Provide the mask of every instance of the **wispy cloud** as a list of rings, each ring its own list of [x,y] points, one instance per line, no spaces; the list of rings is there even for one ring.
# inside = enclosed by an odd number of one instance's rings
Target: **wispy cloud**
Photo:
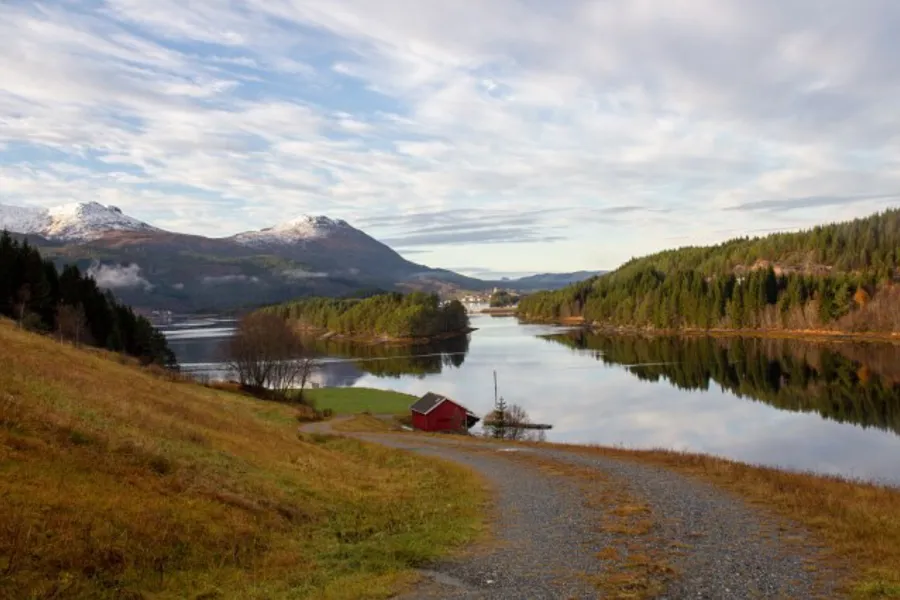
[[[500,271],[602,268],[665,245],[674,234],[690,243],[716,242],[725,228],[765,229],[806,226],[896,205],[900,179],[900,48],[894,34],[900,25],[900,5],[879,0],[833,3],[824,11],[817,0],[683,0],[667,3],[611,0],[540,3],[513,0],[440,2],[429,0],[236,0],[232,2],[157,0],[99,0],[95,2],[3,3],[0,30],[0,202],[44,206],[75,200],[104,201],[163,228],[222,236],[312,212],[347,219],[383,239],[424,252],[422,261],[439,265],[478,264]]]

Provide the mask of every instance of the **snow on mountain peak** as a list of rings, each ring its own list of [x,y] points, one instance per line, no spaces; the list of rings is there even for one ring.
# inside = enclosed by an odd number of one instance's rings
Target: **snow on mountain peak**
[[[313,216],[306,215],[271,227],[256,231],[250,231],[234,235],[234,240],[244,245],[279,244],[291,244],[312,239],[323,238],[341,229],[351,228],[346,221],[333,219],[325,216]]]
[[[110,231],[158,231],[154,227],[124,214],[118,207],[102,205],[96,202],[76,202],[46,209],[0,205],[0,230],[4,229],[18,233],[40,235],[49,239],[69,241],[81,241],[95,239]]]

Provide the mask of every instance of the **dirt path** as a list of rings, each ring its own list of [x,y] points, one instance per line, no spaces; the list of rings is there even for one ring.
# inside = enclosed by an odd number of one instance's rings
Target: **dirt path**
[[[529,598],[701,598],[718,599],[835,597],[827,572],[818,565],[818,550],[799,527],[750,505],[724,491],[660,468],[553,449],[489,444],[474,439],[427,436],[404,433],[351,434],[364,440],[458,462],[481,473],[494,489],[495,509],[492,541],[429,568],[421,586],[403,598],[479,598],[499,600]],[[329,424],[315,424],[306,431],[329,432]]]

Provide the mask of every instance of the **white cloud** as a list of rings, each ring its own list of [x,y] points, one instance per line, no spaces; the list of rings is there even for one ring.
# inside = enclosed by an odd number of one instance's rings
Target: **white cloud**
[[[95,261],[87,270],[87,275],[95,280],[98,286],[102,288],[112,289],[129,288],[143,288],[148,291],[153,288],[153,285],[141,275],[141,269],[138,265],[133,263],[128,265],[105,265]]]
[[[295,280],[316,279],[328,277],[328,273],[308,271],[301,269],[290,269],[282,272],[282,274],[286,279]]]
[[[145,221],[177,230],[223,235],[272,224],[306,211],[353,220],[454,209],[487,209],[505,215],[555,207],[533,225],[544,233],[512,245],[482,245],[469,234],[464,245],[437,245],[420,259],[436,265],[477,264],[503,271],[610,267],[633,255],[675,244],[714,241],[752,229],[794,227],[854,216],[895,204],[900,187],[900,122],[895,101],[900,91],[900,52],[893,35],[900,23],[900,6],[875,0],[833,3],[824,11],[816,0],[679,0],[663,4],[652,0],[538,3],[515,0],[441,2],[426,0],[237,0],[229,3],[134,0],[107,0],[98,4],[3,5],[0,53],[0,185],[5,203],[47,205],[75,199],[113,203]],[[420,232],[383,220],[369,231],[386,239],[407,238]],[[613,215],[601,209],[629,205],[645,207],[641,212]]]

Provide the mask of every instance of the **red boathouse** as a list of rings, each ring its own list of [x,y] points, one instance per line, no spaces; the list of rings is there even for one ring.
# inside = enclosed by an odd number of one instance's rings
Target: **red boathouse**
[[[477,416],[463,406],[446,397],[429,392],[411,406],[412,422],[414,429],[425,431],[439,432],[450,431],[467,431],[480,420]]]

